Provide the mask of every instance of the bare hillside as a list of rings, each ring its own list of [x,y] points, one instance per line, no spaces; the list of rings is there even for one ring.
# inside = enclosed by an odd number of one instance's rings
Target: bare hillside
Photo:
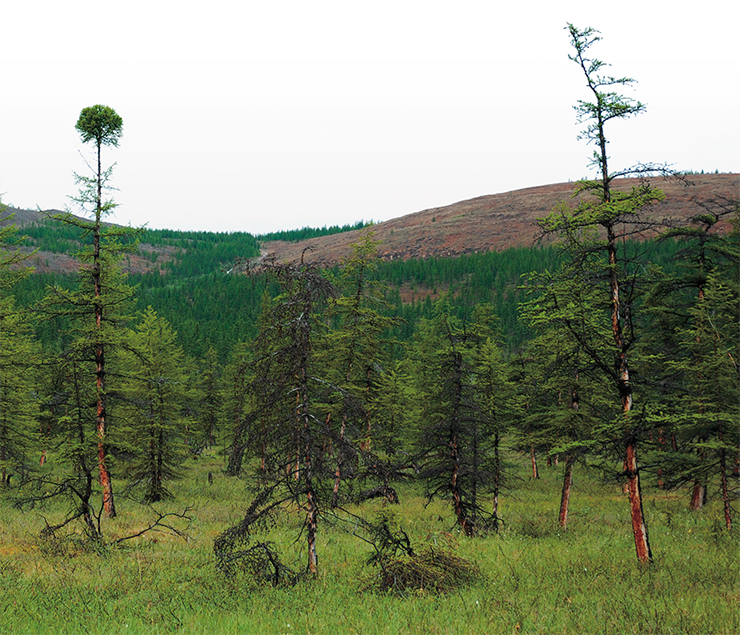
[[[575,183],[561,183],[484,196],[441,207],[425,210],[374,225],[375,237],[380,243],[379,252],[383,259],[453,256],[491,250],[501,250],[515,246],[529,246],[535,243],[537,233],[536,218],[546,216],[559,202],[571,200]],[[651,179],[655,187],[664,190],[666,200],[650,208],[649,215],[654,218],[685,218],[700,211],[696,201],[709,201],[715,198],[740,199],[740,174],[708,174],[690,176],[688,185],[677,180]],[[357,241],[363,229],[321,237],[293,243],[278,241],[265,243],[262,249],[285,261],[299,259],[306,249],[305,258],[327,265],[335,264],[351,252],[351,244]],[[638,179],[621,179],[615,189],[628,190],[639,183]],[[727,226],[722,226],[718,231],[727,231]]]

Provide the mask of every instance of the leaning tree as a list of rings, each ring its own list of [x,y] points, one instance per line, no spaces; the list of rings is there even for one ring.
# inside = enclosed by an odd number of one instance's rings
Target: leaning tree
[[[639,289],[638,240],[647,237],[655,226],[642,215],[649,206],[663,198],[662,192],[652,188],[646,179],[642,178],[627,191],[617,187],[618,180],[625,177],[647,177],[667,170],[654,164],[641,164],[617,171],[610,170],[606,129],[611,122],[630,118],[645,112],[645,105],[616,91],[633,85],[634,79],[603,74],[607,63],[590,56],[590,48],[600,40],[599,32],[592,28],[580,29],[569,23],[567,28],[574,51],[569,58],[577,64],[585,79],[590,100],[579,100],[575,108],[579,122],[585,125],[579,138],[595,146],[590,164],[598,173],[594,179],[580,181],[575,192],[579,203],[573,208],[564,204],[539,222],[543,234],[555,234],[561,238],[570,260],[569,267],[582,271],[581,280],[602,292],[608,307],[602,315],[608,325],[608,347],[595,347],[574,322],[565,321],[571,336],[581,347],[611,386],[621,406],[621,415],[611,435],[620,439],[620,449],[629,496],[633,532],[638,561],[649,562],[652,558],[640,487],[640,470],[637,457],[639,438],[644,426],[634,406],[634,384],[631,372],[632,352],[640,333],[636,317],[636,301]]]

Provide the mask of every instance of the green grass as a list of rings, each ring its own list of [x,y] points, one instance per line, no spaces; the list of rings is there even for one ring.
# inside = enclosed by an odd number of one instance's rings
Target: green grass
[[[177,511],[193,503],[187,540],[163,534],[151,534],[99,552],[73,548],[57,549],[37,538],[46,518],[57,520],[64,508],[52,506],[20,513],[7,500],[0,505],[0,633],[209,633],[378,633],[740,633],[738,573],[738,539],[722,529],[719,502],[714,500],[700,512],[689,513],[686,494],[648,490],[645,505],[655,563],[650,566],[637,565],[631,534],[628,504],[617,485],[603,485],[593,476],[576,470],[568,532],[557,528],[561,468],[546,468],[540,481],[527,480],[524,459],[519,480],[500,499],[505,525],[499,535],[470,539],[458,535],[448,508],[437,502],[426,507],[418,485],[400,489],[402,507],[394,509],[397,522],[418,544],[448,547],[479,566],[484,576],[471,586],[446,595],[419,592],[403,597],[366,591],[374,570],[364,565],[370,548],[347,533],[322,524],[319,539],[320,575],[291,588],[259,587],[244,577],[226,578],[214,568],[212,538],[239,518],[246,503],[245,483],[222,475],[216,458],[206,457],[194,463],[189,478],[173,486],[177,498],[159,509]],[[146,521],[145,509],[119,502],[119,518],[103,524],[109,540],[141,527]],[[295,534],[295,523],[274,528],[270,538],[290,550]],[[377,500],[363,508],[371,515],[383,507]],[[207,471],[214,473],[214,485],[207,485]]]

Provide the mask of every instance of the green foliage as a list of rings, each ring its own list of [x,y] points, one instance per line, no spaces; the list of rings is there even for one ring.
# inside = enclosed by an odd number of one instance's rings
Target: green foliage
[[[321,236],[330,235],[363,229],[372,226],[373,222],[359,221],[353,224],[347,224],[340,226],[336,225],[328,227],[316,228],[305,227],[301,229],[273,232],[257,235],[256,238],[259,242],[280,241],[296,242]]]
[[[127,425],[118,431],[119,438],[125,439],[126,447],[134,456],[127,463],[127,477],[144,489],[143,498],[148,503],[157,502],[170,496],[167,483],[179,476],[186,450],[185,441],[187,431],[193,424],[186,411],[186,404],[190,397],[184,355],[169,324],[150,307],[144,314],[142,321],[130,339],[130,350],[125,361],[127,367],[123,389],[127,402],[123,412]]]
[[[93,140],[99,148],[103,145],[117,146],[123,131],[123,120],[111,107],[100,105],[96,105],[82,110],[74,128],[80,133],[83,144]]]
[[[497,519],[484,509],[479,498],[481,494],[500,483],[500,465],[498,461],[494,419],[496,412],[490,408],[493,397],[503,397],[503,391],[486,391],[477,376],[477,369],[484,370],[485,362],[481,359],[480,367],[476,368],[476,348],[481,345],[480,325],[469,325],[450,316],[448,312],[448,298],[444,297],[436,304],[437,317],[421,326],[418,347],[413,351],[414,373],[423,424],[418,431],[418,446],[423,459],[422,475],[427,480],[430,499],[441,497],[449,501],[455,512],[457,522],[466,535],[473,536],[487,528],[491,519],[495,528]],[[490,345],[488,362],[496,363]]]

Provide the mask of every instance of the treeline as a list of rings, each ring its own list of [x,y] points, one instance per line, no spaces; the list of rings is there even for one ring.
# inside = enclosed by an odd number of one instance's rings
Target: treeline
[[[362,220],[351,224],[327,226],[320,228],[305,227],[301,229],[291,230],[285,230],[256,235],[256,239],[261,242],[279,241],[297,242],[303,240],[361,229],[373,225],[372,221],[366,222]]]
[[[254,236],[245,232],[207,232],[142,229],[124,231],[119,239],[124,247],[129,248],[123,263],[129,269],[150,271],[157,274],[169,274],[179,277],[197,276],[212,273],[233,265],[236,260],[252,258],[259,255],[258,243]],[[24,246],[29,249],[35,249],[74,256],[79,253],[83,246],[79,232],[75,225],[50,218],[43,218],[37,222],[24,225],[19,233]],[[145,260],[145,264],[136,265],[136,259]]]

